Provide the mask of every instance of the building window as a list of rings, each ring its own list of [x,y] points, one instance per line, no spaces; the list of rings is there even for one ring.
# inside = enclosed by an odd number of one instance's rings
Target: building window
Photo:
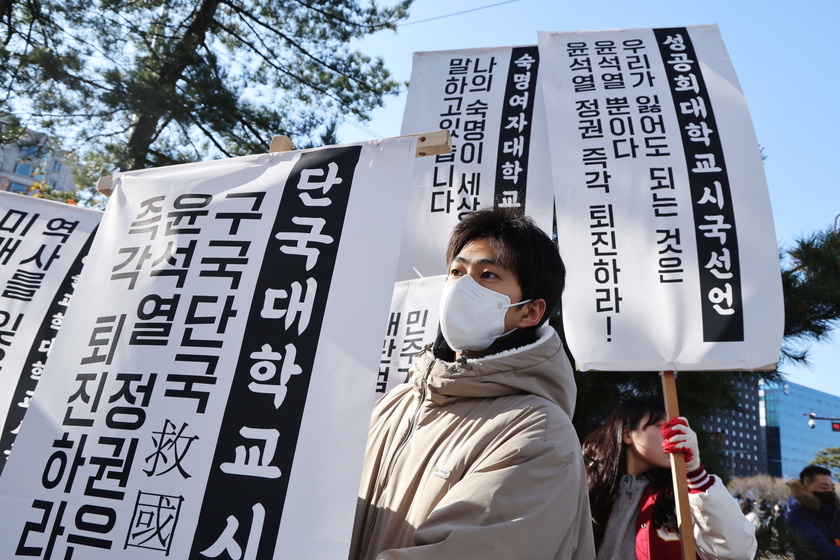
[[[34,158],[40,157],[40,153],[41,151],[39,146],[30,146],[20,147],[20,153],[25,157],[36,157]]]
[[[33,167],[32,165],[20,162],[17,162],[14,167],[14,173],[28,177],[33,175]]]

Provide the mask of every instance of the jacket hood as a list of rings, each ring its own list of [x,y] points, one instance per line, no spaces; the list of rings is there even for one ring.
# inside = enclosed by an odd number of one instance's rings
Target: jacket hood
[[[810,511],[820,511],[822,504],[818,498],[813,495],[806,487],[797,480],[790,480],[787,484],[791,491],[791,497],[803,508]],[[840,498],[835,494],[835,507],[840,508]]]
[[[573,415],[576,393],[576,387],[570,362],[566,356],[560,338],[552,327],[545,325],[538,329],[536,342],[480,358],[459,360],[452,362],[434,358],[431,344],[427,346],[417,359],[411,374],[415,390],[421,391],[424,381],[429,392],[426,397],[439,404],[453,398],[475,397],[482,398],[526,393],[543,397],[559,405],[570,419]]]

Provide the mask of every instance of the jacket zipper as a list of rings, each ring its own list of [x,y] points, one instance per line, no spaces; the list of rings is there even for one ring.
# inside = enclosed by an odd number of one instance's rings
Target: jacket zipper
[[[408,428],[403,436],[401,441],[390,462],[385,479],[382,484],[375,502],[375,507],[372,513],[372,517],[368,521],[368,527],[362,543],[359,549],[358,559],[362,559],[366,558],[370,547],[374,528],[376,521],[378,510],[383,499],[397,460],[413,435],[426,394],[427,390],[427,380],[432,368],[434,364],[434,360],[432,360],[422,379],[421,388],[418,404]]]
[[[377,507],[380,506],[386,491],[397,462],[400,456],[410,441],[416,429],[419,419],[420,414],[427,392],[427,381],[436,360],[432,360],[423,376],[421,384],[421,391],[418,400],[417,406],[415,410],[410,423],[402,439],[391,460],[376,503]]]

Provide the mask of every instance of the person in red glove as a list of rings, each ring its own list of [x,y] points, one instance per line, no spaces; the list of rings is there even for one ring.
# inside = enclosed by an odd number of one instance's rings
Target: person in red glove
[[[586,464],[594,533],[598,558],[613,560],[681,560],[681,552],[670,464],[669,453],[683,453],[686,461],[689,499],[698,558],[705,560],[717,559],[752,560],[756,550],[755,527],[745,517],[718,477],[708,474],[701,463],[696,434],[683,417],[667,419],[663,406],[655,401],[629,400],[616,407],[606,421],[586,438],[583,444],[583,453]]]

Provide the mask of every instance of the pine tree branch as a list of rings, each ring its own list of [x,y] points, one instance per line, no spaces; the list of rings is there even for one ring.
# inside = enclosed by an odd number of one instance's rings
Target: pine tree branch
[[[305,57],[319,65],[337,74],[343,75],[367,92],[372,92],[370,86],[365,82],[348,73],[343,71],[334,65],[319,57],[314,56],[311,51],[286,34],[282,33],[279,29],[271,27],[251,14],[230,3],[226,0],[222,0],[244,19],[249,19],[264,30],[275,35],[291,46]]]

